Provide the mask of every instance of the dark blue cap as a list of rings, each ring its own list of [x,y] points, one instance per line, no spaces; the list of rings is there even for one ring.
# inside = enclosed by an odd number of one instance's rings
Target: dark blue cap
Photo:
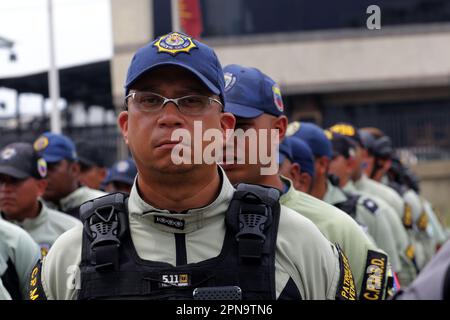
[[[301,139],[294,136],[289,137],[285,137],[282,144],[287,144],[290,148],[290,157],[288,153],[286,156],[291,162],[299,164],[301,172],[307,172],[310,176],[314,176],[314,158],[313,153],[311,149],[308,144]]]
[[[77,155],[75,145],[71,139],[65,135],[46,132],[39,137],[33,144],[34,149],[41,154],[44,159],[49,163],[53,163],[58,162],[62,160],[69,160],[73,161],[77,160]]]
[[[126,94],[134,82],[145,73],[157,67],[167,65],[173,65],[181,67],[190,71],[200,79],[211,92],[218,95],[224,102],[224,78],[221,65],[213,49],[202,43],[184,34],[177,32],[172,32],[158,38],[151,43],[141,48],[135,53],[128,70],[125,86]]]
[[[333,154],[334,157],[341,155],[347,158],[354,156],[357,144],[356,140],[352,136],[340,134],[329,130],[325,130],[326,135],[330,140],[332,144]]]
[[[32,145],[28,143],[19,142],[10,144],[0,150],[0,174],[7,175],[19,179],[24,179],[31,177],[38,179],[46,178],[47,173],[47,165],[45,160],[39,157],[38,153],[34,150]]]
[[[320,157],[324,156],[331,159],[333,154],[330,140],[327,137],[323,129],[313,123],[301,122],[296,121],[291,123],[288,125],[287,134],[289,136],[294,136],[301,139],[307,143],[311,149],[315,157]]]
[[[247,118],[255,118],[265,113],[270,115],[279,116],[283,114],[284,108],[281,93],[278,85],[269,77],[256,68],[249,68],[233,64],[227,66],[223,69],[225,80],[225,111],[229,112],[238,117]]]
[[[288,137],[285,137],[279,146],[279,162],[277,162],[281,165],[284,161],[287,158],[291,160],[292,160],[292,155],[290,141],[289,139],[285,139]]]
[[[132,185],[137,174],[137,170],[134,160],[129,158],[129,159],[116,162],[111,168],[108,173],[108,174],[103,183],[105,185],[112,182],[122,182],[127,184]]]

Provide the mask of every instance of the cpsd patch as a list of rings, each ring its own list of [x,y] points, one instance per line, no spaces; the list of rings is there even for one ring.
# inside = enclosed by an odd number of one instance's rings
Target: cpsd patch
[[[0,156],[0,158],[4,160],[8,160],[14,157],[17,153],[15,149],[13,148],[7,148],[3,150]]]
[[[234,85],[236,82],[236,76],[229,72],[227,72],[224,74],[225,86],[225,92],[229,91]]]
[[[158,53],[165,52],[170,54],[175,55],[181,52],[189,53],[191,49],[198,48],[193,41],[191,37],[177,32],[173,32],[166,35],[160,37],[153,45],[158,48]]]
[[[47,162],[43,158],[39,158],[37,162],[37,169],[39,174],[41,178],[45,178],[47,175],[48,170],[47,166]]]
[[[350,265],[348,259],[338,244],[336,243],[335,245],[338,251],[339,255],[340,271],[340,275],[336,295],[336,300],[356,300],[356,288],[353,275],[351,271]]]
[[[41,278],[42,266],[42,262],[40,259],[32,270],[30,278],[29,286],[28,291],[28,300],[47,300],[44,290],[42,286]]]
[[[43,150],[48,146],[49,142],[48,138],[45,136],[41,136],[34,142],[33,146],[34,150],[38,152]]]
[[[289,122],[286,133],[287,136],[291,136],[295,134],[300,128],[301,125],[299,121],[295,121],[290,123]]]
[[[274,102],[275,105],[280,112],[282,112],[284,111],[284,107],[283,103],[280,89],[278,85],[276,84],[275,83],[272,87]]]
[[[382,253],[370,250],[368,252],[365,269],[360,296],[360,300],[382,300],[384,296],[386,288],[386,280],[387,268],[388,256]]]

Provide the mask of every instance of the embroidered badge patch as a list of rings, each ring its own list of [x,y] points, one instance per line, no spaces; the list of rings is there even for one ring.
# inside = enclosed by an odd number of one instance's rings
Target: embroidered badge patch
[[[28,296],[27,298],[30,300],[47,300],[41,281],[41,276],[42,264],[41,260],[39,260],[33,269],[31,273],[29,285]]]
[[[16,151],[14,148],[7,148],[1,153],[0,157],[1,159],[6,160],[10,159],[15,156],[17,152]]]
[[[370,199],[365,199],[363,203],[364,207],[372,213],[376,213],[376,212],[378,208],[377,204],[372,200]]]
[[[370,250],[368,250],[364,276],[360,296],[360,300],[382,300],[383,298],[386,283],[385,282],[387,270],[387,263],[388,257],[384,254]]]
[[[278,110],[282,112],[284,111],[284,107],[283,103],[280,89],[277,84],[274,84],[272,87],[274,102],[274,103]]]
[[[185,273],[181,274],[163,274],[161,275],[159,287],[163,288],[166,287],[186,287],[190,285],[190,279],[189,274]]]
[[[37,150],[38,152],[43,150],[48,146],[49,142],[47,137],[45,136],[41,136],[34,142],[33,146],[36,152]]]
[[[169,227],[181,230],[184,230],[185,222],[184,220],[180,219],[173,218],[162,216],[154,216],[154,223],[159,224],[165,225]]]
[[[160,37],[153,45],[158,48],[158,53],[162,52],[166,52],[175,55],[181,52],[189,53],[190,50],[194,48],[198,48],[190,37],[177,32],[173,32],[166,35]]]
[[[236,78],[232,73],[228,72],[227,71],[224,75],[225,85],[225,91],[227,91],[231,89],[234,85],[236,82]]]
[[[287,128],[286,134],[287,136],[291,136],[295,134],[300,128],[300,122],[296,121],[290,123],[289,124]]]
[[[336,300],[356,300],[356,290],[354,280],[348,259],[338,244],[335,245],[339,253],[340,271],[340,277],[336,294]]]

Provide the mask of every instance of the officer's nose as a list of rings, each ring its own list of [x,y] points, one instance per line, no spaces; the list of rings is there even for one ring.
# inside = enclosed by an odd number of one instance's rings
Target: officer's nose
[[[181,127],[183,124],[184,120],[181,113],[177,107],[174,102],[167,102],[163,107],[161,111],[157,122],[159,126],[166,127]]]

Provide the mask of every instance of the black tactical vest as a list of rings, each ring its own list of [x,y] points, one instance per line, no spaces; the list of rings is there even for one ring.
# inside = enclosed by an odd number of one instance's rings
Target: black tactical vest
[[[80,213],[84,226],[80,269],[81,273],[81,287],[77,299],[193,299],[193,291],[197,288],[226,287],[237,286],[242,290],[242,299],[263,299],[272,300],[276,299],[275,282],[275,249],[279,218],[280,206],[278,201],[280,194],[276,189],[255,185],[239,184],[226,213],[226,232],[222,249],[218,256],[198,263],[175,266],[163,262],[142,260],[137,254],[130,235],[127,207],[128,195],[121,193],[112,194],[87,202],[81,206]]]

